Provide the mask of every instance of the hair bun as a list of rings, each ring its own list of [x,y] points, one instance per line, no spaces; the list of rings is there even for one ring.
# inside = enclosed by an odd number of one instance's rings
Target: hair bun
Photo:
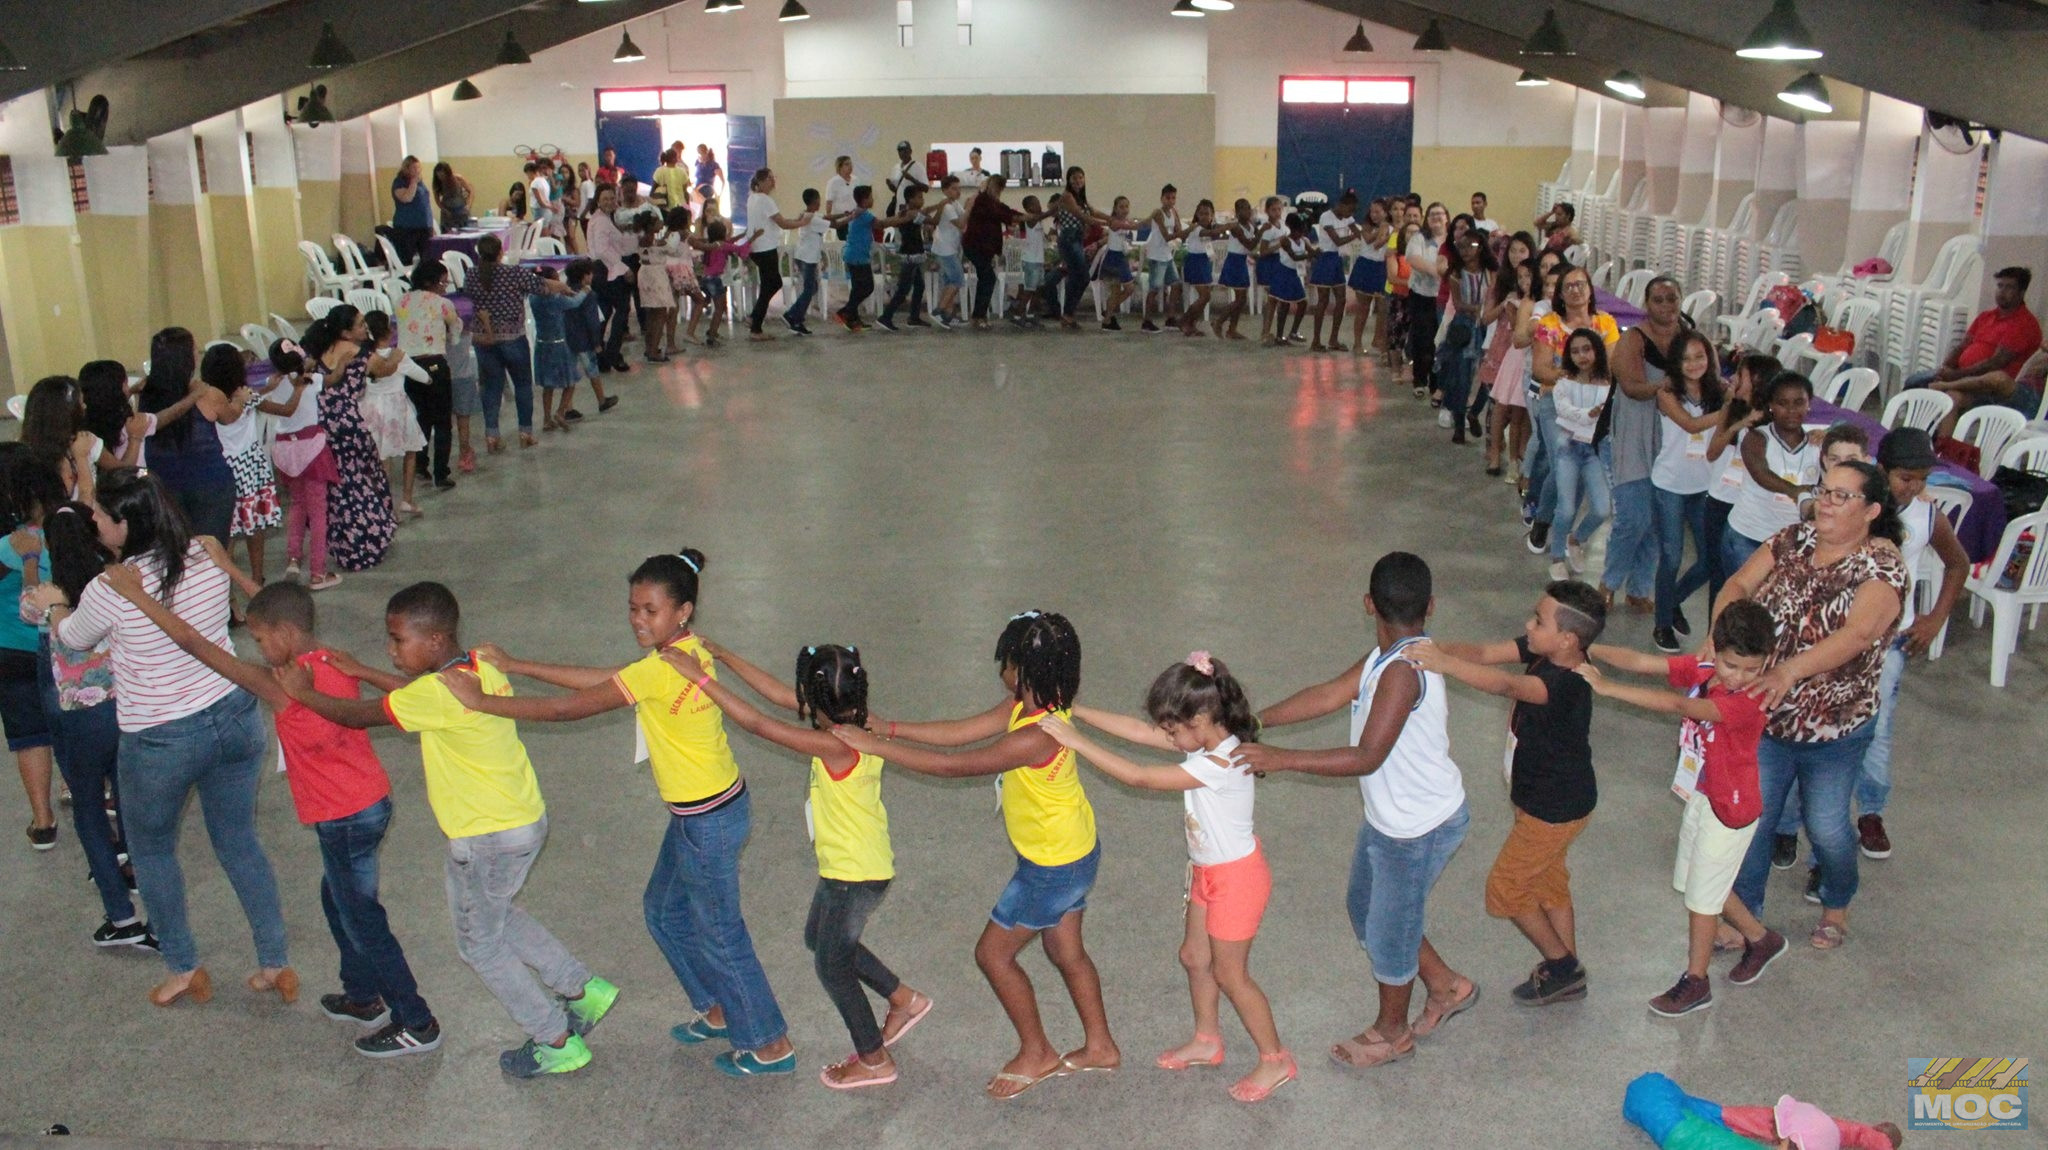
[[[684,547],[677,552],[677,557],[690,567],[692,571],[701,574],[705,567],[707,561],[702,552],[692,548]]]

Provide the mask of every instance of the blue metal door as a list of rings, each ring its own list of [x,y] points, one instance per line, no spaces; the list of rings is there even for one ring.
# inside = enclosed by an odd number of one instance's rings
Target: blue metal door
[[[734,189],[731,198],[735,234],[744,234],[749,225],[746,215],[747,190],[756,171],[766,165],[766,143],[765,116],[729,115],[727,119],[726,171],[729,187]]]
[[[607,114],[600,113],[597,120],[597,141],[600,158],[606,149],[615,149],[619,164],[643,184],[650,183],[657,167],[662,146],[660,121],[653,117]]]
[[[1362,200],[1409,191],[1412,177],[1413,115],[1412,104],[1362,104],[1358,105],[1283,103],[1279,107],[1276,186],[1277,193],[1291,197],[1305,191],[1323,192],[1333,201],[1347,188],[1356,190]]]

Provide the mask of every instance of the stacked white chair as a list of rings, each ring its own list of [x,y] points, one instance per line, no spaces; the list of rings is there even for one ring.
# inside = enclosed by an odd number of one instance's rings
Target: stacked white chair
[[[1980,454],[1978,468],[1980,476],[1987,480],[1992,479],[2000,466],[2000,459],[2009,444],[2021,437],[2026,429],[2027,421],[2024,415],[2011,408],[1992,405],[1982,405],[1972,408],[1957,419],[1953,437],[1960,442],[1977,446]]]
[[[1919,309],[1919,334],[1914,344],[1911,371],[1933,371],[1943,363],[1950,350],[1961,343],[1978,305],[1984,272],[1982,251],[1971,250],[1964,253],[1952,266],[1949,276],[1935,293],[1922,300]]]
[[[1733,294],[1745,281],[1739,278],[1737,261],[1738,247],[1741,241],[1752,238],[1755,226],[1755,195],[1751,193],[1740,200],[1727,227],[1714,229],[1710,233],[1710,266],[1704,278],[1708,286]]]
[[[449,286],[453,289],[460,290],[466,282],[473,269],[473,260],[467,253],[451,250],[442,254],[441,259],[448,271]]]
[[[2038,624],[2041,605],[2048,602],[2048,509],[2011,519],[1990,562],[1975,566],[1965,586],[1972,598],[1970,606],[1972,622],[1981,628],[1987,607],[1993,616],[1990,668],[1991,686],[2005,687],[2010,659],[2017,649],[2022,611],[2029,612],[2029,630]],[[2029,439],[2010,446],[2002,467],[2024,466],[2038,473],[2048,473],[2048,440]],[[2022,549],[2026,556],[2009,582],[2006,575]]]
[[[1912,373],[1921,330],[1920,318],[1922,307],[1928,299],[1945,294],[1957,265],[1968,254],[1973,254],[1980,243],[1975,235],[1960,235],[1949,240],[1938,250],[1927,277],[1917,283],[1895,276],[1891,283],[1872,289],[1881,306],[1885,339],[1880,361],[1889,378]],[[1981,259],[1979,255],[1978,268],[1981,277]]]
[[[1655,217],[1648,211],[1649,181],[1646,177],[1638,182],[1623,213],[1623,237],[1616,256],[1625,268],[1656,267],[1654,245]]]
[[[1596,288],[1610,292],[1615,291],[1617,284],[1616,275],[1616,262],[1611,259],[1602,263],[1599,268],[1591,273],[1591,278]]]
[[[1711,289],[1703,289],[1688,293],[1681,302],[1681,311],[1692,320],[1695,327],[1706,328],[1713,318],[1719,294]]]
[[[1879,289],[1892,285],[1897,272],[1861,277],[1853,275],[1854,266],[1864,261],[1864,257],[1854,257],[1844,263],[1833,277],[1826,277],[1830,291],[1845,286],[1855,297],[1876,299]],[[1874,258],[1882,260],[1896,269],[1903,256],[1908,227],[1904,220],[1888,229]]]
[[[1907,391],[1893,397],[1885,406],[1881,421],[1888,430],[1904,426],[1916,427],[1931,434],[1954,408],[1954,400],[1948,393],[1926,388]]]
[[[1801,274],[1802,266],[1796,243],[1797,237],[1798,203],[1797,199],[1786,202],[1778,209],[1769,228],[1760,242],[1753,249],[1753,259],[1744,259],[1742,276],[1745,280],[1764,270],[1779,271],[1796,278]]]
[[[298,247],[306,264],[306,274],[310,292],[317,296],[331,296],[338,301],[346,291],[355,281],[335,268],[325,250],[311,241],[301,240]]]
[[[345,301],[337,298],[321,296],[308,299],[304,306],[309,317],[315,321],[323,319],[335,308],[341,306]]]
[[[1833,352],[1820,355],[1807,375],[1817,393],[1826,388],[1841,371],[1845,365],[1848,357],[1845,352]]]
[[[380,311],[388,315],[392,314],[393,308],[388,294],[381,289],[367,288],[352,289],[347,293],[346,302],[361,312]]]
[[[1657,273],[1654,269],[1641,268],[1630,271],[1621,277],[1617,286],[1613,289],[1616,295],[1639,308],[1644,305],[1647,287],[1650,281],[1656,277]]]
[[[357,286],[382,290],[391,277],[385,268],[371,266],[361,248],[350,237],[336,232],[331,238],[342,262],[342,273],[348,277],[351,287]]]
[[[387,276],[394,280],[401,278],[409,280],[418,260],[408,263],[401,260],[393,243],[387,236],[380,233],[376,236],[376,241],[382,255]]]
[[[1741,308],[1732,314],[1724,314],[1715,320],[1716,331],[1728,331],[1732,339],[1735,330],[1750,319],[1771,289],[1789,283],[1789,278],[1781,273],[1765,273],[1758,276],[1750,285]]]

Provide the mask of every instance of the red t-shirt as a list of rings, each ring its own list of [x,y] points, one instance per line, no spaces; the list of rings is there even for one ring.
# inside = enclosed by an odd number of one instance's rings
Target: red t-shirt
[[[2016,375],[2020,367],[2042,345],[2042,332],[2038,320],[2023,304],[2008,315],[1994,308],[1977,315],[1970,324],[1957,362],[1960,369],[1969,369],[1987,360],[2000,350],[2008,350],[2013,354],[2005,369],[2008,373]]]
[[[1718,821],[1734,830],[1755,823],[1762,811],[1757,751],[1768,718],[1757,698],[1710,684],[1715,666],[1683,655],[1668,659],[1668,681],[1673,688],[1714,702],[1723,717],[1720,722],[1710,723],[1687,719],[1682,722],[1680,741],[1695,748],[1703,763],[1696,789],[1707,798]]]
[[[325,719],[296,700],[276,715],[275,724],[283,754],[286,775],[299,821],[308,825],[354,815],[389,795],[389,780],[374,750],[367,731],[345,727]],[[359,698],[360,681],[331,666],[322,650],[302,655],[298,662],[311,668],[316,691],[341,698]]]

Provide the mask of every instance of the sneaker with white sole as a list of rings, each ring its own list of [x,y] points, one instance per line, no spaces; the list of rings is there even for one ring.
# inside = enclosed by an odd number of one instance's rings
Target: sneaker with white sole
[[[442,1032],[437,1020],[430,1019],[424,1027],[408,1027],[394,1020],[378,1030],[355,1041],[353,1045],[357,1053],[372,1059],[386,1059],[431,1052],[442,1044]]]
[[[1454,418],[1451,412],[1446,409],[1439,409],[1437,416],[1437,424],[1440,429],[1450,429],[1453,425]]]
[[[1575,574],[1584,572],[1586,564],[1586,554],[1584,545],[1580,541],[1567,539],[1567,557],[1571,571]]]
[[[140,946],[147,940],[152,941],[148,925],[138,918],[132,918],[123,923],[115,923],[110,920],[105,921],[91,936],[95,946],[105,948],[121,946]]]
[[[1567,563],[1562,560],[1553,560],[1549,566],[1549,576],[1554,581],[1566,581],[1570,579],[1572,574]]]
[[[390,1011],[380,997],[366,1002],[357,1002],[340,993],[331,993],[320,996],[318,1003],[320,1009],[327,1017],[336,1021],[352,1022],[367,1027],[379,1027],[390,1021],[391,1017]]]

